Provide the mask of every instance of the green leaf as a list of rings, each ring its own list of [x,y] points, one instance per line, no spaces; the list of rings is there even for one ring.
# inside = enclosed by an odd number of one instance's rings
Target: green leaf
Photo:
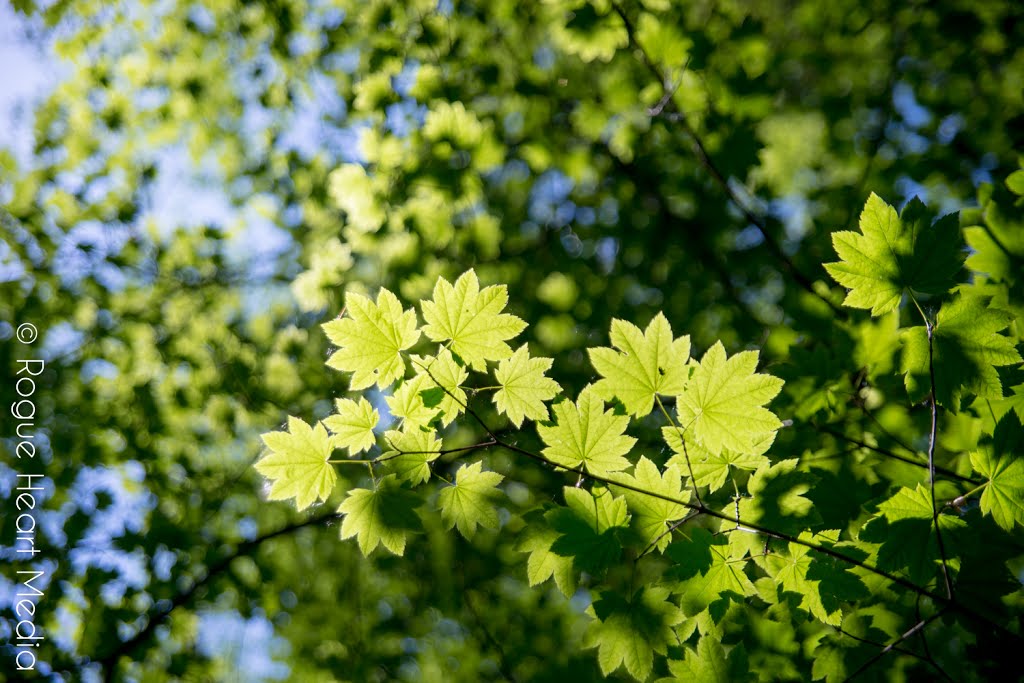
[[[866,203],[859,220],[860,233],[845,231],[832,233],[833,245],[841,261],[825,264],[825,268],[837,282],[850,290],[843,303],[847,306],[868,309],[876,316],[897,309],[904,291],[911,290],[931,294],[943,294],[954,286],[966,256],[957,220],[954,215],[943,217],[932,225],[923,205],[916,198],[906,205],[901,216],[873,192]]]
[[[631,524],[638,532],[645,545],[656,542],[659,551],[664,551],[672,539],[667,533],[670,523],[683,518],[687,513],[688,508],[684,505],[653,496],[626,489],[621,489],[628,507],[632,515]],[[625,482],[631,484],[639,489],[684,502],[690,501],[690,491],[683,491],[680,471],[674,466],[668,466],[663,474],[654,463],[642,455],[631,476],[619,478]]]
[[[933,515],[932,501],[929,491],[921,483],[913,490],[903,486],[890,498],[878,506],[879,512],[890,522],[908,519],[924,519],[931,520]]]
[[[312,427],[296,417],[289,417],[289,432],[277,431],[263,434],[262,439],[271,452],[256,463],[255,467],[258,472],[273,481],[268,496],[269,500],[283,500],[294,497],[297,509],[301,511],[317,500],[325,501],[333,490],[337,478],[334,468],[328,461],[333,449],[330,437],[323,425],[319,423]]]
[[[515,549],[520,552],[530,553],[527,563],[527,574],[530,586],[536,586],[553,577],[558,588],[566,597],[570,597],[575,593],[577,571],[573,568],[573,557],[560,555],[552,550],[552,546],[561,537],[560,533],[549,525],[542,510],[534,510],[523,516],[524,527],[517,541]]]
[[[727,540],[723,538],[713,538],[704,529],[699,533],[691,533],[691,540],[672,543],[666,553],[679,563],[679,573],[683,579],[676,590],[681,594],[681,605],[687,615],[696,615],[718,600],[730,598],[742,600],[744,596],[755,595],[756,589],[744,570],[748,561],[746,546],[732,539],[740,537],[735,533]]]
[[[405,375],[406,367],[401,352],[415,344],[420,338],[415,311],[411,308],[403,312],[397,297],[383,287],[378,295],[376,304],[364,296],[350,291],[346,296],[346,308],[348,316],[325,323],[322,327],[331,342],[340,348],[327,360],[327,365],[338,370],[353,373],[349,387],[353,391],[367,388],[374,384],[383,390]]]
[[[469,377],[465,368],[458,365],[450,351],[443,349],[436,358],[412,355],[412,363],[416,374],[403,382],[393,394],[385,399],[393,416],[403,418],[403,425],[427,427],[435,418],[440,418],[442,425],[447,426],[462,412],[467,400],[465,392],[460,386]]]
[[[598,647],[598,661],[603,675],[607,676],[624,665],[629,674],[639,681],[645,681],[652,672],[654,653],[665,655],[669,646],[677,643],[672,627],[684,621],[684,615],[671,600],[667,589],[659,586],[649,586],[639,589],[628,602],[618,592],[605,592],[591,607],[597,618],[590,624],[585,637],[584,645],[589,648]]]
[[[880,514],[863,526],[860,533],[860,540],[881,544],[878,553],[877,566],[887,571],[906,570],[910,580],[923,584],[936,578],[940,557],[932,517],[932,502],[929,490],[919,483],[915,489],[903,487],[877,507]],[[950,514],[940,514],[938,518],[951,568],[955,569],[958,563],[952,560],[956,555],[954,534],[966,527],[966,522]]]
[[[545,402],[553,398],[560,390],[558,383],[543,374],[552,366],[552,358],[531,358],[525,343],[511,357],[501,360],[495,372],[496,380],[501,387],[494,395],[493,400],[499,412],[504,413],[516,427],[520,427],[526,418],[536,421],[547,420],[549,415]]]
[[[800,608],[808,612],[815,618],[827,624],[840,627],[843,617],[840,600],[853,600],[867,595],[867,591],[856,576],[846,571],[844,566],[835,564],[832,558],[814,554],[808,547],[795,543],[788,543],[785,552],[774,552],[765,556],[760,563],[774,581],[781,585],[783,591],[794,593],[800,596]],[[815,542],[820,545],[830,546],[838,541],[839,531],[826,531],[813,534],[805,532],[800,535],[801,539]]]
[[[778,394],[784,381],[770,375],[755,373],[759,355],[756,351],[741,352],[728,359],[723,345],[718,342],[705,353],[684,391],[677,399],[678,420],[686,438],[693,439],[714,455],[720,455],[725,448],[740,453],[757,452],[755,445],[762,442],[782,426],[777,417],[763,406]]]
[[[942,306],[938,313],[933,331],[933,362],[935,373],[935,394],[939,404],[954,412],[958,412],[964,391],[985,398],[1001,399],[1003,394],[997,367],[1021,362],[1021,358],[1011,339],[999,334],[1013,319],[1009,313],[987,307],[984,298],[972,295],[962,295]],[[912,400],[919,401],[927,396],[930,388],[928,339],[926,327],[918,326],[904,331],[902,368],[905,375],[905,385]]]
[[[1021,279],[1024,265],[1024,224],[1019,213],[1010,202],[1011,198],[1004,193],[999,193],[994,197],[982,202],[984,209],[980,217],[983,225],[966,227],[963,232],[972,252],[967,259],[967,264],[971,269],[985,274],[994,281],[1012,283]],[[1016,174],[1024,174],[1021,170]]]
[[[440,457],[441,443],[433,430],[428,430],[415,426],[409,426],[399,430],[390,430],[383,435],[389,447],[378,459],[401,479],[414,485],[429,480],[431,473],[429,463]]]
[[[1024,195],[1024,169],[1018,170],[1010,174],[1005,181],[1006,187],[1016,195]]]
[[[762,441],[754,445],[751,453],[740,454],[726,449],[716,456],[698,443],[687,443],[685,448],[678,428],[666,425],[662,430],[663,438],[674,454],[667,462],[668,466],[675,465],[683,474],[687,473],[687,456],[693,473],[694,483],[698,486],[707,486],[711,492],[715,492],[725,484],[729,477],[731,468],[752,471],[769,463],[769,459],[760,454],[769,448],[774,441],[776,432],[772,432]]]
[[[684,660],[669,661],[668,665],[673,677],[660,679],[657,683],[732,683],[738,680],[745,680],[748,673],[746,666],[738,666],[746,663],[743,658],[730,655],[727,660],[725,650],[716,635],[703,635],[695,648],[686,647]],[[736,645],[733,649],[741,648],[743,645]]]
[[[971,454],[970,459],[975,470],[988,480],[980,500],[981,512],[991,515],[996,524],[1011,533],[1015,524],[1024,525],[1024,432],[1016,415],[1010,414],[1003,418],[997,427],[993,443]]]
[[[478,525],[487,528],[497,528],[500,521],[493,501],[500,496],[500,491],[497,487],[504,477],[494,472],[482,471],[482,463],[478,462],[472,464],[462,465],[456,473],[454,485],[443,488],[439,494],[439,502],[442,518],[449,529],[456,525],[460,533],[467,539],[472,539]]]
[[[625,498],[616,497],[606,488],[596,485],[592,493],[575,487],[565,487],[563,491],[568,507],[557,507],[544,514],[550,524],[560,535],[551,547],[552,551],[566,557],[572,557],[575,569],[593,574],[599,573],[611,566],[620,556],[622,547],[616,533],[628,526],[629,518]]]
[[[741,518],[786,533],[796,533],[820,521],[820,517],[814,509],[813,502],[804,496],[818,482],[814,474],[799,470],[799,460],[787,459],[771,465],[763,465],[748,479],[747,486],[750,497],[742,499],[739,504]]]
[[[353,489],[337,510],[345,516],[340,533],[342,540],[356,536],[361,551],[365,557],[380,544],[396,555],[403,555],[409,533],[421,531],[421,522],[415,511],[421,502],[419,497],[402,487],[395,475],[388,475],[379,480],[374,490]]]
[[[419,372],[415,375],[401,382],[392,395],[384,397],[392,416],[401,419],[403,427],[426,427],[438,412],[437,407],[428,407],[424,401],[422,394],[435,386],[425,373]]]
[[[422,330],[431,340],[439,342],[450,341],[450,349],[474,369],[485,372],[487,361],[495,361],[510,357],[513,353],[506,341],[518,335],[527,324],[513,314],[501,313],[508,301],[506,285],[489,286],[481,290],[475,271],[471,269],[457,279],[454,286],[441,276],[433,289],[433,300],[425,300],[420,303],[426,324]]]
[[[580,393],[576,403],[565,400],[554,405],[553,409],[557,422],[554,426],[538,425],[538,431],[546,446],[542,452],[549,460],[569,468],[585,467],[586,471],[602,477],[626,469],[631,464],[624,456],[636,444],[636,439],[623,434],[629,422],[628,416],[617,416],[611,411],[604,411],[604,403],[593,389],[593,385],[587,385]]]
[[[610,335],[614,348],[592,348],[588,350],[591,362],[603,378],[594,384],[594,390],[607,402],[617,397],[629,413],[641,417],[651,412],[656,395],[673,396],[683,392],[689,375],[688,361],[690,349],[690,337],[686,336],[673,340],[671,326],[663,314],[658,312],[643,333],[637,326],[623,320],[612,319]]]
[[[379,413],[364,397],[360,396],[358,401],[342,398],[336,400],[336,413],[324,419],[323,423],[333,434],[333,442],[336,447],[349,449],[350,454],[356,454],[372,447],[376,441],[374,430],[379,421]]]

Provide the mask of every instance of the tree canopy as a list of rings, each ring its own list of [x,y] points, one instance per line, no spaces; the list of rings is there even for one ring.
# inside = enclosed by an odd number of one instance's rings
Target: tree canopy
[[[1024,11],[1017,2],[795,2],[624,0],[364,0],[14,1],[27,37],[66,63],[68,74],[32,111],[30,155],[0,150],[0,398],[8,415],[1,433],[3,680],[24,680],[13,663],[33,661],[40,680],[544,681],[1015,680],[1024,628],[1024,167]],[[19,571],[42,571],[31,620],[18,611]],[[31,515],[22,509],[25,475],[42,475]],[[21,620],[46,634],[38,648],[23,647]]]

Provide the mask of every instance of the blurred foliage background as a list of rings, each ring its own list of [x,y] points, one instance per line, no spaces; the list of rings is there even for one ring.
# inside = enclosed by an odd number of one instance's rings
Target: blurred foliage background
[[[938,214],[976,205],[977,186],[1017,170],[1024,143],[1024,8],[1011,0],[929,2],[669,0],[408,0],[15,1],[19,31],[61,64],[65,75],[32,110],[27,153],[0,151],[0,404],[12,403],[17,323],[36,323],[47,367],[36,396],[41,453],[32,463],[14,462],[12,428],[0,439],[3,559],[14,568],[13,472],[44,471],[48,480],[37,545],[49,580],[36,622],[47,632],[39,669],[56,680],[206,681],[588,680],[599,676],[593,656],[579,651],[587,592],[567,601],[550,584],[530,590],[515,543],[519,508],[554,496],[561,482],[508,458],[504,529],[465,541],[433,520],[401,559],[379,552],[364,561],[354,544],[339,542],[333,502],[307,514],[260,499],[259,434],[280,427],[287,415],[323,418],[345,381],[323,365],[328,349],[318,324],[339,314],[345,291],[371,292],[383,284],[411,300],[427,297],[435,280],[475,266],[483,281],[509,283],[510,310],[532,324],[525,334],[535,354],[555,357],[561,384],[577,390],[594,377],[583,348],[604,343],[612,316],[644,323],[659,309],[702,350],[721,338],[730,352],[759,347],[770,371],[789,380],[775,412],[798,423],[777,445],[792,456],[835,451],[870,421],[858,398],[870,384],[873,415],[889,432],[926,434],[927,411],[907,411],[894,346],[874,343],[887,323],[850,323],[820,263],[833,260],[830,232],[851,228],[870,190],[896,205],[920,195]],[[767,620],[751,630],[764,680],[800,679],[812,661],[793,635]],[[815,494],[822,499],[871,484],[870,471],[833,461]],[[11,640],[12,571],[0,584],[3,640]],[[961,434],[951,416],[944,456],[953,468]],[[812,424],[827,405],[833,412],[832,436]]]

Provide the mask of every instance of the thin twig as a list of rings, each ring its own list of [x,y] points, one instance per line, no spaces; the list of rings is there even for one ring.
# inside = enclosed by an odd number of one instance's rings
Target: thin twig
[[[939,507],[936,503],[935,494],[935,475],[936,471],[934,459],[937,431],[937,409],[936,386],[933,357],[933,326],[930,320],[925,316],[926,330],[928,339],[930,390],[929,402],[930,406],[930,426],[928,452],[929,483],[932,509],[933,524],[937,538],[937,543],[940,555],[944,584],[948,599],[953,600],[953,589],[949,574],[948,563],[944,542],[939,523]]]
[[[913,635],[944,614],[945,609],[942,609],[926,619],[918,621],[913,627],[904,633],[863,664],[849,676],[844,680],[850,681],[862,673],[889,652],[895,649],[897,645]]]
[[[870,444],[854,437],[849,436],[825,426],[815,424],[815,429],[860,447],[865,448],[883,456],[918,467],[927,468],[929,463],[915,460],[878,446]],[[981,483],[977,479],[961,475],[954,471],[940,466],[935,466],[936,473],[952,479],[974,484]]]
[[[846,319],[846,312],[815,288],[813,282],[797,268],[767,227],[766,217],[758,214],[738,195],[710,156],[702,139],[683,114],[676,106],[674,101],[670,97],[657,114],[666,116],[679,123],[682,130],[691,141],[698,160],[734,206],[738,209],[747,221],[758,229],[768,249],[798,285],[825,303],[838,318]],[[664,91],[671,91],[671,86],[657,65],[652,62],[646,51],[637,39],[635,27],[622,7],[616,1],[611,5],[624,24],[629,42],[639,54],[644,65],[658,81]]]

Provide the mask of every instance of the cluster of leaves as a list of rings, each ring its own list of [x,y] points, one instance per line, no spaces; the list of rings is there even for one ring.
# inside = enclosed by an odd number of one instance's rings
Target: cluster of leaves
[[[713,535],[707,559],[736,521],[735,479],[741,515],[794,534],[736,562],[758,589],[766,586],[760,562],[786,557],[814,583],[830,566],[819,550],[800,556],[804,532],[856,559],[873,548],[848,545],[896,492],[923,484],[932,413],[920,317],[909,303],[881,316],[845,315],[821,263],[835,260],[829,232],[852,224],[870,188],[897,204],[916,194],[962,215],[970,292],[1015,321],[993,335],[1020,345],[1022,305],[1020,208],[1001,186],[976,192],[979,179],[1008,177],[1024,147],[1024,24],[1021,3],[760,2],[632,0],[214,0],[16,1],[42,63],[63,58],[63,79],[32,111],[31,130],[0,156],[0,366],[13,376],[24,350],[7,324],[27,320],[52,331],[39,391],[40,457],[22,467],[52,480],[38,562],[52,577],[37,618],[49,638],[38,650],[56,679],[219,680],[247,672],[250,648],[223,650],[202,641],[208,613],[266,620],[282,649],[266,648],[294,680],[592,680],[601,664],[583,647],[590,603],[612,631],[645,623],[614,608],[660,602],[659,593],[634,587],[669,583],[661,563],[675,562],[682,532]],[[543,515],[568,482],[529,456],[500,447],[443,454],[419,470],[417,519],[394,520],[406,542],[402,560],[380,550],[363,559],[356,544],[329,542],[346,491],[375,487],[358,466],[337,464],[334,493],[319,512],[266,504],[255,495],[261,432],[290,429],[282,415],[327,420],[351,373],[323,372],[326,339],[312,327],[339,312],[348,298],[386,287],[404,301],[428,300],[439,275],[453,279],[472,266],[482,281],[507,283],[529,347],[498,382],[525,392],[540,365],[573,397],[599,377],[585,347],[603,344],[615,316],[644,325],[661,311],[699,350],[759,348],[762,366],[786,381],[770,408],[788,422],[766,455],[777,469],[756,480],[759,456],[726,450],[715,458],[682,441],[660,411],[629,421],[630,463],[644,455],[685,502],[727,512],[730,522],[612,484],[608,492],[627,501],[630,535],[640,533],[640,500],[655,506],[646,517],[697,514],[638,560],[635,538],[605,573],[566,571],[560,531]],[[937,371],[936,492],[945,526],[958,514],[971,533],[943,535],[957,597],[1019,632],[1018,547],[994,521],[1017,500],[1011,411],[1021,404],[1019,369],[993,365],[1003,398],[996,398],[991,374],[956,376],[953,361]],[[843,614],[842,633],[809,615],[794,591],[747,597],[713,625],[721,639],[688,637],[654,659],[655,676],[693,677],[701,660],[728,679],[843,678],[936,611],[933,599],[843,563],[874,593],[854,604],[829,583],[819,611]],[[939,668],[966,679],[1018,645],[956,610],[928,623],[860,675],[935,678]],[[508,444],[541,456],[546,445],[531,422],[558,417],[549,399],[522,398],[523,415],[478,395],[462,380],[467,403]],[[435,509],[464,462],[492,471],[479,485],[500,494],[468,541]],[[927,560],[914,570],[897,543],[860,561],[891,564],[898,575],[938,568],[932,586],[946,588],[922,518],[872,521],[871,533],[912,530]],[[363,426],[386,405],[377,389],[355,396],[357,418],[323,428],[351,451],[371,437]],[[454,401],[434,429],[448,451],[491,440],[471,414],[445,425]],[[985,370],[946,313],[933,350]],[[142,504],[125,512],[123,495],[94,488],[97,468],[120,480]],[[529,588],[530,545],[556,551],[535,556],[555,580]],[[929,317],[949,301],[938,292],[914,292]],[[16,516],[0,520],[1,544],[14,546]],[[375,430],[367,460],[392,449]],[[0,437],[3,463],[15,463],[13,440]],[[918,369],[901,371],[912,335]],[[634,465],[607,478],[646,477]],[[681,428],[675,395],[661,397]],[[571,579],[576,600],[555,599]],[[15,400],[11,383],[2,384],[3,406]],[[0,486],[9,507],[18,492]]]
[[[793,621],[814,654],[813,678],[831,681],[862,673],[878,658],[864,657],[864,645],[893,648],[946,615],[941,638],[963,638],[975,649],[994,631],[999,640],[1021,637],[991,613],[1022,596],[1010,573],[1019,554],[1013,536],[1024,523],[1023,384],[1005,398],[999,373],[1023,362],[1007,329],[1017,319],[997,292],[1012,289],[1021,270],[986,265],[1020,257],[1015,244],[1003,244],[994,202],[986,203],[981,225],[961,230],[955,215],[934,219],[917,199],[899,212],[872,194],[860,216],[859,231],[832,235],[840,260],[825,267],[848,291],[844,304],[879,316],[920,315],[920,324],[887,330],[900,346],[908,406],[924,401],[931,416],[926,450],[898,459],[917,468],[918,484],[901,486],[898,477],[849,502],[847,517],[839,520],[835,505],[812,494],[819,478],[803,459],[768,454],[783,423],[767,406],[781,391],[784,380],[757,371],[758,351],[728,354],[720,341],[693,358],[689,336],[675,337],[669,321],[659,312],[644,329],[620,318],[611,321],[610,346],[587,350],[598,380],[581,388],[574,400],[548,373],[553,361],[509,345],[527,324],[504,310],[509,299],[505,285],[481,286],[473,269],[451,282],[442,277],[416,313],[383,287],[375,300],[350,292],[343,317],[324,324],[324,333],[337,348],[326,365],[350,375],[349,389],[361,395],[336,400],[336,412],[313,426],[292,417],[287,431],[264,434],[267,454],[255,467],[272,481],[271,499],[294,499],[300,510],[343,489],[341,538],[355,538],[365,556],[381,545],[398,556],[433,515],[471,541],[480,528],[516,527],[530,585],[552,581],[569,598],[584,584],[593,594],[585,646],[594,648],[605,676],[622,667],[640,682],[667,671],[669,680],[739,680],[749,675],[758,625]],[[961,472],[944,471],[957,483],[977,484],[956,494],[936,478],[937,415],[965,416],[967,401],[991,415]],[[501,461],[494,452],[505,452],[576,479],[561,491],[561,502],[518,505],[504,497],[503,475],[483,468]],[[904,635],[895,632],[896,592],[916,601],[916,625]],[[913,655],[943,676],[952,675],[948,640],[939,646],[942,653]],[[978,573],[998,577],[1000,589],[984,591],[984,604],[978,603]],[[661,441],[640,448],[630,429],[660,432]],[[356,488],[351,466],[365,467],[367,488]],[[978,555],[978,538],[997,539],[997,549]],[[966,282],[964,234],[972,250],[970,281]],[[390,423],[382,428],[377,407],[386,405]],[[464,432],[482,432],[482,441],[465,443]],[[526,420],[536,423],[536,435],[527,436]]]

